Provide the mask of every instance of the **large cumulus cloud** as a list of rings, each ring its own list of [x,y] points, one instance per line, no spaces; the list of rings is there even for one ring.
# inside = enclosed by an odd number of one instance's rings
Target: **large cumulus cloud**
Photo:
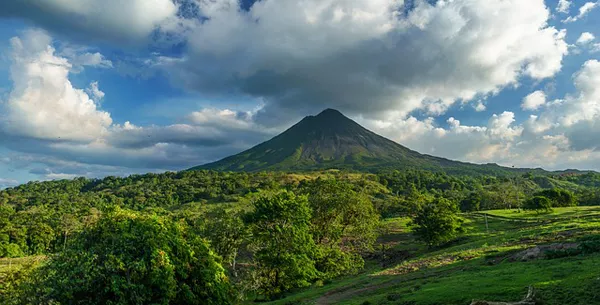
[[[50,30],[74,36],[81,39],[104,40],[109,42],[126,43],[136,43],[147,42],[150,35],[161,28],[171,28],[177,24],[177,16],[178,7],[172,0],[104,0],[100,1],[94,0],[25,0],[9,1],[0,1],[0,17],[23,18]]]
[[[554,101],[543,91],[533,92],[523,107],[532,115],[524,122],[517,122],[515,113],[502,110],[490,116],[487,123],[472,126],[461,123],[460,118],[451,118],[439,126],[434,118],[456,103],[470,103],[479,111],[485,110],[485,98],[508,87],[519,86],[525,78],[536,82],[557,75],[569,48],[565,40],[566,31],[547,25],[551,15],[543,0],[456,0],[452,1],[352,0],[262,0],[242,10],[237,0],[141,0],[123,1],[26,0],[0,2],[0,15],[26,19],[55,33],[84,42],[94,43],[99,39],[117,48],[128,43],[146,45],[166,38],[177,45],[176,52],[138,59],[145,69],[164,71],[174,85],[212,97],[233,96],[257,101],[261,108],[250,112],[208,108],[191,112],[172,125],[139,126],[129,122],[114,123],[111,114],[101,108],[98,101],[111,95],[102,91],[102,83],[91,81],[88,88],[77,88],[69,80],[69,75],[88,67],[112,68],[114,63],[95,50],[57,48],[45,32],[34,31],[12,40],[12,79],[15,84],[3,105],[1,136],[8,147],[22,155],[11,157],[38,174],[53,177],[76,174],[135,172],[182,168],[214,160],[256,144],[288,126],[301,116],[316,113],[327,107],[336,108],[366,124],[370,128],[421,152],[473,162],[498,162],[506,165],[560,167],[580,165],[587,168],[598,159],[596,142],[584,137],[585,132],[597,130],[599,74],[595,61],[588,62],[573,78],[576,92]],[[570,1],[560,1],[559,12],[567,13]],[[415,110],[430,116],[426,119],[416,119]],[[587,14],[592,7],[588,4],[581,14]],[[45,165],[31,167],[28,162]]]
[[[86,52],[56,50],[51,36],[41,30],[27,30],[20,36],[11,39],[10,68],[13,86],[6,99],[0,101],[0,139],[3,146],[17,152],[4,163],[29,169],[32,173],[49,178],[67,177],[80,174],[86,176],[119,173],[180,169],[212,161],[226,154],[232,154],[270,136],[275,131],[255,123],[254,112],[243,112],[210,108],[200,109],[180,118],[181,123],[169,125],[137,126],[129,122],[118,124],[114,123],[110,113],[101,109],[98,101],[105,97],[98,82],[92,81],[88,88],[78,88],[71,83],[69,74],[78,72],[85,66],[96,66],[100,63],[110,63],[100,54],[85,60],[78,60],[82,57],[89,58]],[[68,58],[58,54],[69,54]]]
[[[522,1],[518,0],[499,1],[471,0],[441,1],[411,1],[411,7],[406,7],[403,0],[318,0],[296,1],[288,0],[256,2],[248,11],[240,10],[235,0],[200,1],[199,11],[207,20],[189,29],[187,55],[181,60],[164,61],[163,65],[175,79],[175,83],[182,84],[190,89],[217,94],[225,90],[263,99],[265,103],[261,118],[267,120],[290,109],[305,113],[314,112],[326,106],[337,108],[351,114],[378,115],[389,110],[405,114],[417,109],[423,109],[433,114],[443,113],[450,105],[459,100],[468,101],[476,97],[495,93],[507,86],[517,84],[520,78],[544,79],[553,76],[560,70],[563,57],[569,51],[564,39],[565,33],[547,25],[550,13],[543,0]]]
[[[506,111],[492,116],[487,125],[475,126],[464,126],[458,119],[450,118],[445,126],[437,126],[433,119],[419,120],[413,117],[396,117],[384,122],[376,120],[366,120],[362,122],[376,131],[419,151],[455,159],[482,163],[493,162],[509,166],[514,165],[522,167],[542,167],[548,169],[557,169],[574,168],[599,170],[600,148],[600,62],[596,60],[587,60],[573,76],[575,91],[559,99],[541,102],[527,109],[535,112],[525,121],[520,123],[516,122],[514,113]],[[537,91],[528,97],[539,95],[543,96],[543,92]]]

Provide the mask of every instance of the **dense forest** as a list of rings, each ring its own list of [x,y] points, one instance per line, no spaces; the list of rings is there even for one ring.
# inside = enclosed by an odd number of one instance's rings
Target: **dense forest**
[[[268,172],[244,173],[205,171],[189,171],[104,178],[33,182],[0,191],[0,257],[41,256],[40,261],[0,281],[0,297],[3,304],[68,304],[75,303],[96,304],[215,304],[236,303],[243,299],[260,300],[277,298],[291,290],[357,272],[364,267],[366,257],[378,254],[374,244],[380,232],[380,222],[388,217],[411,216],[415,235],[430,247],[450,241],[460,233],[460,213],[497,209],[531,209],[543,212],[559,206],[600,205],[600,173],[567,173],[540,175],[529,173],[506,176],[459,176],[417,170],[359,173],[333,170],[319,172],[297,173]]]

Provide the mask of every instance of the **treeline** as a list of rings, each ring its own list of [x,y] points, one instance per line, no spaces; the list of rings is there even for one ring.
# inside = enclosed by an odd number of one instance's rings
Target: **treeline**
[[[318,179],[333,179],[346,183],[370,200],[378,214],[385,218],[406,215],[418,197],[444,198],[458,205],[462,211],[472,211],[521,207],[529,203],[529,199],[537,196],[548,197],[551,203],[556,201],[551,194],[537,193],[545,190],[564,190],[572,198],[568,205],[597,205],[600,201],[600,175],[595,173],[576,175],[537,176],[529,174],[507,177],[479,176],[455,176],[424,171],[409,170],[405,171],[388,171],[375,174],[362,174],[331,171],[305,174],[270,173],[233,173],[206,171],[189,171],[174,173],[135,175],[127,177],[109,177],[102,179],[79,179],[43,182],[32,182],[13,188],[0,191],[0,257],[14,257],[52,253],[61,250],[72,234],[95,219],[106,209],[117,207],[139,211],[158,209],[167,214],[187,213],[186,217],[191,219],[204,217],[205,208],[215,204],[230,203],[248,207],[258,194],[282,190],[310,194],[311,182]]]
[[[4,304],[68,304],[73,303],[98,304],[222,304],[237,303],[243,297],[268,299],[276,297],[287,291],[361,270],[364,264],[363,256],[371,250],[376,239],[380,217],[365,189],[346,181],[319,178],[297,184],[295,191],[281,190],[260,190],[247,206],[221,204],[207,210],[197,210],[189,206],[178,209],[148,208],[137,211],[116,206],[106,207],[96,215],[91,213],[61,239],[50,241],[46,251],[53,252],[44,263],[12,276],[11,283],[0,283],[0,301]]]
[[[491,209],[518,208],[548,210],[554,207],[599,204],[600,174],[537,176],[529,173],[517,176],[460,176],[413,170],[367,174],[332,171],[305,173],[233,173],[206,171],[137,175],[121,178],[87,179],[35,182],[0,191],[0,257],[47,256],[45,262],[11,275],[10,281],[0,281],[0,294],[8,296],[0,302],[8,304],[48,304],[82,302],[92,304],[121,303],[192,304],[222,304],[239,302],[239,298],[266,299],[278,297],[287,291],[360,271],[364,265],[364,257],[372,253],[379,231],[380,219],[407,215],[412,218],[412,227],[416,237],[431,247],[449,241],[462,231],[459,213]]]

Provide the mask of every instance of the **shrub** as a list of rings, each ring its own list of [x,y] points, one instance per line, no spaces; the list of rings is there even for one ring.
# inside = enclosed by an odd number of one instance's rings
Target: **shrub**
[[[458,215],[458,209],[454,203],[446,199],[440,198],[436,198],[435,200],[421,205],[417,208],[416,212],[412,219],[411,225],[411,229],[418,239],[424,242],[430,247],[441,244],[448,241],[453,238],[462,231],[461,226],[463,221]]]
[[[217,257],[209,248],[206,242],[193,236],[187,236],[186,226],[159,216],[139,214],[122,210],[118,210],[101,218],[97,224],[77,235],[66,247],[64,251],[50,257],[48,263],[36,270],[30,290],[27,303],[36,304],[58,303],[64,304],[231,304],[232,292],[229,282]]]
[[[546,212],[550,212],[552,209],[552,205],[551,200],[543,196],[536,196],[526,201],[523,207],[524,209],[529,210],[533,210],[539,212],[543,211]]]
[[[578,249],[580,249],[582,253],[587,254],[593,253],[600,252],[600,235],[594,235],[582,239]]]

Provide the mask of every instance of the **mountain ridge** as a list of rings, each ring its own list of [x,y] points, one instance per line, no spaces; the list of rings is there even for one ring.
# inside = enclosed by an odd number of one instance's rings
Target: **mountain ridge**
[[[271,139],[239,153],[217,161],[191,168],[190,170],[245,171],[251,172],[272,170],[277,171],[302,171],[336,169],[344,169],[362,171],[373,171],[383,169],[420,169],[458,173],[488,174],[493,173],[510,173],[526,171],[547,172],[541,169],[517,169],[500,166],[496,164],[477,164],[451,160],[444,158],[419,153],[367,129],[335,109],[328,108],[315,116],[307,116],[283,132]]]

